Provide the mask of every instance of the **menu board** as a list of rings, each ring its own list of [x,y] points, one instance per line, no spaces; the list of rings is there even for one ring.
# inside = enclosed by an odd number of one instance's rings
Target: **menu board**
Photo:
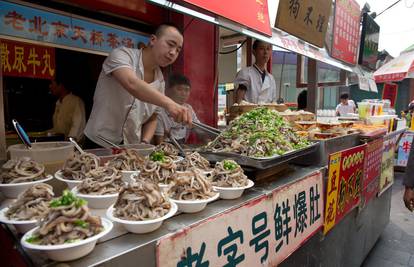
[[[379,36],[380,28],[378,24],[374,20],[371,16],[366,13],[363,14],[363,19],[361,36],[360,51],[359,56],[358,63],[369,68],[373,70],[376,69],[376,65],[378,53]]]

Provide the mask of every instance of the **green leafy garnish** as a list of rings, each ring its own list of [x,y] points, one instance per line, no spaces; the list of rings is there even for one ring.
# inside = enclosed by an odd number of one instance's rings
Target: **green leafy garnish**
[[[164,162],[165,160],[165,155],[163,151],[155,151],[151,153],[150,158],[152,161],[159,162]]]
[[[34,244],[32,243],[36,243],[40,242],[40,237],[38,236],[34,236],[36,235],[32,236],[26,239],[26,242],[30,243]]]
[[[77,197],[71,192],[67,190],[64,190],[62,196],[58,198],[53,200],[50,202],[50,206],[53,208],[63,206],[68,206],[73,204],[74,203],[77,208],[87,204],[87,201],[83,199]]]
[[[64,242],[65,243],[74,243],[80,241],[80,239],[69,239]]]
[[[77,219],[79,220],[75,220],[74,223],[75,226],[80,226],[82,228],[88,228],[89,224],[90,223],[88,223],[83,220]]]
[[[230,170],[230,171],[235,169],[237,168],[237,164],[235,162],[228,160],[224,160],[223,165],[224,169],[229,170]]]

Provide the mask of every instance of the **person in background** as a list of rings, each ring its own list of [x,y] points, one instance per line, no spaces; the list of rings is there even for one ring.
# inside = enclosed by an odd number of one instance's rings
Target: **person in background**
[[[182,48],[183,42],[183,35],[174,25],[162,23],[151,37],[147,46],[141,49],[137,49],[122,47],[114,49],[106,59],[103,64],[94,95],[94,101],[91,113],[84,132],[86,136],[85,146],[89,148],[100,147],[111,147],[103,139],[107,140],[115,144],[121,144],[125,135],[125,130],[129,131],[131,138],[130,143],[140,142],[149,143],[155,131],[157,119],[155,112],[157,106],[165,108],[170,115],[178,122],[183,122],[191,125],[191,112],[185,107],[178,104],[164,95],[164,80],[160,67],[165,67],[175,62]]]
[[[154,138],[156,146],[171,136],[175,138],[179,143],[186,143],[191,131],[191,128],[184,124],[175,122],[168,114],[163,108],[157,117],[157,125]],[[172,99],[177,103],[188,108],[190,110],[193,122],[199,122],[199,121],[192,107],[187,103],[186,103],[190,95],[191,89],[191,84],[189,80],[186,76],[179,74],[173,74],[169,77],[167,85],[166,95]]]
[[[405,187],[405,191],[403,196],[403,200],[405,205],[410,211],[414,211],[414,146],[412,143],[409,156],[405,172],[405,177],[403,183]]]
[[[50,92],[58,98],[53,116],[53,128],[49,132],[60,134],[64,134],[66,140],[70,137],[74,138],[78,142],[82,141],[83,135],[83,131],[85,127],[85,108],[83,100],[79,97],[73,94],[72,93],[72,86],[70,80],[74,78],[67,74],[67,76],[57,76],[49,85]]]
[[[305,110],[307,106],[307,90],[303,90],[298,94],[297,99],[297,110]]]
[[[237,73],[234,83],[236,90],[236,102],[240,104],[242,100],[255,104],[276,102],[276,84],[273,75],[267,71],[266,66],[272,54],[272,45],[256,39],[253,45],[253,54],[255,57],[255,63],[251,66],[243,68]]]
[[[340,96],[340,103],[337,105],[336,110],[336,115],[339,116],[345,116],[349,113],[355,113],[356,111],[356,106],[354,102],[354,101],[349,99],[349,95],[346,93],[345,93]]]

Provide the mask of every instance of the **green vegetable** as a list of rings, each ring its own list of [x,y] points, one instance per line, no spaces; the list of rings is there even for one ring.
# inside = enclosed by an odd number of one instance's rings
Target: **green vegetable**
[[[75,226],[80,226],[82,228],[88,228],[89,224],[90,223],[88,223],[83,220],[78,219],[78,221],[77,219],[74,223]]]
[[[71,192],[67,190],[64,190],[62,196],[58,198],[53,200],[50,202],[50,206],[53,208],[63,206],[68,206],[73,204],[74,203],[77,208],[87,204],[87,203],[88,202],[83,199],[77,197]]]
[[[41,242],[40,241],[40,237],[38,236],[32,236],[28,238],[27,237],[26,242],[34,244],[35,243]]]
[[[233,170],[237,168],[237,163],[233,162],[235,161],[227,160],[225,160],[224,159],[223,164],[224,169],[232,171],[230,170]]]
[[[151,153],[150,158],[153,161],[160,162],[164,162],[165,160],[165,155],[163,151],[155,151]]]
[[[74,243],[80,241],[80,239],[69,239],[64,242],[65,243]]]

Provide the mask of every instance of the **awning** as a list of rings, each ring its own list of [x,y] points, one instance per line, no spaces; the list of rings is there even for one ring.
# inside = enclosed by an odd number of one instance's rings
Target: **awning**
[[[177,4],[171,1],[165,0],[147,0],[150,2],[178,12],[186,14],[214,24],[243,34],[250,37],[264,41],[271,44],[302,55],[328,64],[347,71],[352,72],[353,68],[345,64],[338,60],[331,58],[326,49],[321,49],[308,44],[305,42],[293,36],[276,29],[272,29],[272,36],[270,37],[264,35],[251,30],[245,26],[219,16],[215,17],[192,9],[182,5]],[[269,3],[269,11],[272,7]]]
[[[407,78],[414,78],[414,51],[410,51],[401,54],[397,57],[388,62],[382,66],[376,71],[374,73],[375,80],[377,83],[390,82],[394,82],[403,80]]]

